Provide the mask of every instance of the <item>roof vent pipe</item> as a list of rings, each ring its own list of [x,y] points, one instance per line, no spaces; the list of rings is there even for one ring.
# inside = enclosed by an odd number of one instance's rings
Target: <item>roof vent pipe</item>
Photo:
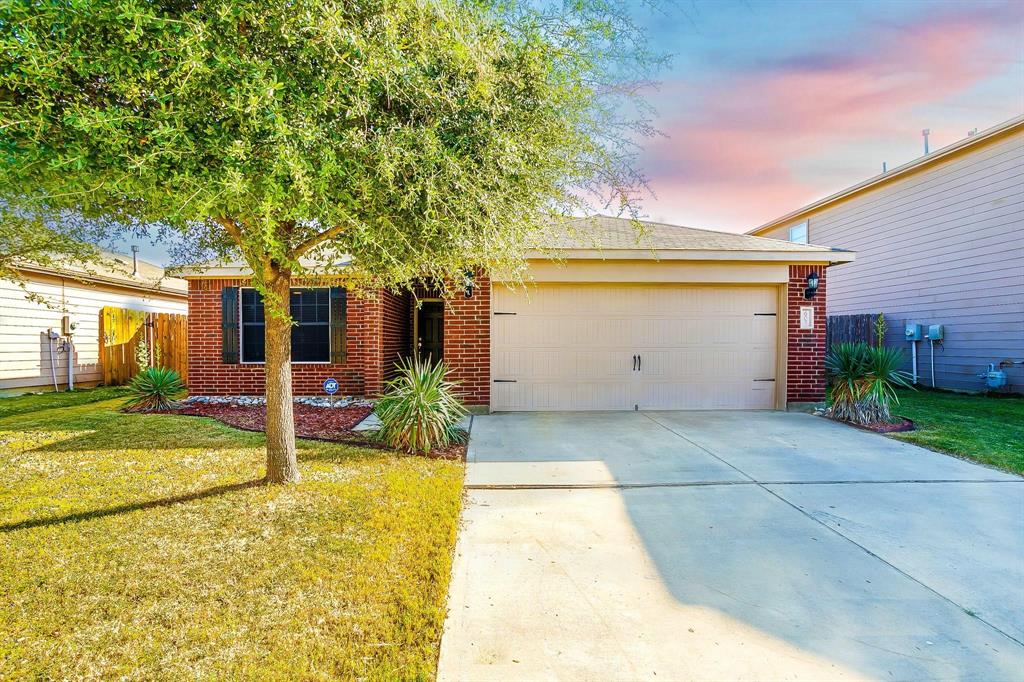
[[[922,135],[924,139],[924,154],[927,155],[929,154],[929,141],[930,129],[922,129]]]
[[[133,262],[133,267],[132,276],[138,276],[138,257],[139,247],[136,245],[132,245],[131,247]]]

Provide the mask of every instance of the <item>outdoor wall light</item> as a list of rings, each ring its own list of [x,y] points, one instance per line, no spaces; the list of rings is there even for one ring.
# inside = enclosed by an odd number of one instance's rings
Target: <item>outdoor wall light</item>
[[[819,275],[815,272],[811,272],[806,279],[806,286],[804,294],[806,299],[813,299],[817,292],[819,281]]]
[[[471,299],[475,285],[474,280],[474,273],[471,271],[466,271],[464,274],[463,287],[464,285],[464,294],[466,299]]]

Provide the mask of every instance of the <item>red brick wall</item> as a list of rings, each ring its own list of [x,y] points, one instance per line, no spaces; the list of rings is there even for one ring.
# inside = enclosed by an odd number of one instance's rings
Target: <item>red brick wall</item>
[[[489,406],[490,388],[490,314],[491,282],[486,276],[478,274],[475,278],[472,298],[467,300],[460,290],[453,298],[446,301],[444,323],[444,359],[452,368],[452,380],[459,382],[465,404],[476,406]],[[441,294],[437,288],[429,285],[420,285],[415,288],[415,296],[420,299],[439,298]],[[410,296],[409,319],[410,331],[413,327],[413,318],[417,312]],[[408,352],[412,353],[412,346],[417,341],[410,336]]]
[[[477,275],[472,298],[467,299],[462,295],[457,295],[447,302],[444,323],[444,358],[452,367],[452,379],[459,382],[464,401],[469,405],[489,405],[490,391],[490,346],[491,282],[486,276]]]
[[[394,377],[397,360],[409,353],[411,348],[410,297],[407,292],[398,294],[386,291],[381,293],[383,302],[381,336],[383,379],[386,382]]]
[[[826,311],[826,267],[819,265],[791,265],[789,269],[788,303],[787,402],[819,402],[825,399],[826,381],[824,368]],[[800,309],[804,306],[814,306],[814,330],[803,330],[799,329]],[[819,274],[818,294],[810,300],[804,298],[807,275],[813,271]]]
[[[344,363],[296,364],[292,366],[293,391],[295,395],[322,395],[322,381],[331,376],[341,383],[340,393],[347,395],[376,395],[381,391],[384,375],[382,358],[393,343],[389,338],[400,331],[392,328],[387,334],[382,332],[382,320],[405,316],[405,299],[379,292],[372,296],[349,295],[347,305],[347,357]],[[247,279],[205,279],[189,281],[189,322],[188,327],[189,391],[195,395],[262,395],[265,387],[264,365],[260,364],[223,364],[221,360],[221,290],[228,286],[246,286]]]

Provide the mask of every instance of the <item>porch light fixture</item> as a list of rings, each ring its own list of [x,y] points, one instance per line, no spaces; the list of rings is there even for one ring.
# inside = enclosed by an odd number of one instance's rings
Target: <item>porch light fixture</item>
[[[806,299],[813,299],[817,292],[819,281],[819,275],[815,272],[811,272],[806,279],[806,286],[804,294]]]
[[[474,273],[471,271],[465,271],[463,283],[465,299],[471,299],[472,297],[475,284],[474,281]]]

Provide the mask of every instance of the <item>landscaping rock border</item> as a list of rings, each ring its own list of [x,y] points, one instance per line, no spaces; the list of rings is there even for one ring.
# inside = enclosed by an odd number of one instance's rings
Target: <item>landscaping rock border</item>
[[[242,406],[262,406],[266,404],[266,399],[262,396],[191,396],[179,402],[183,405],[219,405]],[[333,402],[328,397],[294,397],[294,403],[315,407],[332,408],[363,407],[371,407],[375,404],[370,400],[349,396],[335,398]]]

